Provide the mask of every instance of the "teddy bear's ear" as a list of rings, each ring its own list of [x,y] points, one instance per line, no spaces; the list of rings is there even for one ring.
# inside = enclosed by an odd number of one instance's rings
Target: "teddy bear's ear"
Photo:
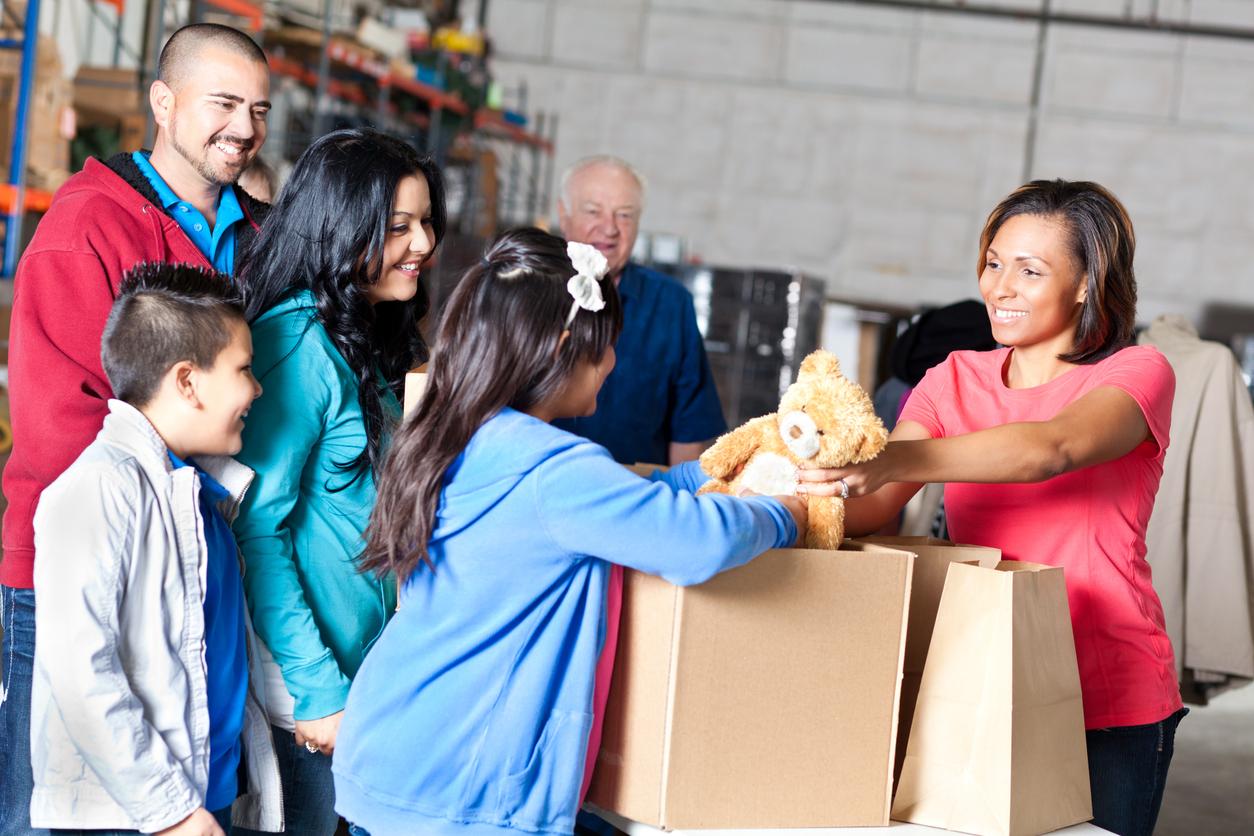
[[[828,376],[841,374],[839,362],[835,355],[823,350],[818,350],[805,357],[799,369],[799,376],[810,375]]]

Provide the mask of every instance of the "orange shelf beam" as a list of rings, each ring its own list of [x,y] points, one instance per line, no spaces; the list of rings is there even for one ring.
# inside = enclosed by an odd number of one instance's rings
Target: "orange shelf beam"
[[[312,88],[317,88],[317,74],[301,63],[268,53],[268,63],[273,72],[292,78]],[[356,85],[336,79],[328,79],[327,92],[334,97],[355,104],[369,107],[373,103],[362,89]]]
[[[416,80],[389,73],[382,82],[429,102],[434,107],[439,107],[463,115],[469,113],[469,107],[456,95],[444,91]]]
[[[469,107],[456,95],[407,77],[401,76],[391,72],[389,67],[371,56],[337,41],[333,41],[327,46],[329,58],[375,79],[381,84],[407,93],[430,103],[433,107],[446,109],[459,114],[469,113]]]
[[[339,41],[331,40],[326,47],[330,59],[377,79],[380,79],[388,75],[388,66],[370,56]]]
[[[25,191],[25,207],[27,211],[40,212],[46,212],[51,205],[53,193],[28,187]],[[9,184],[0,184],[0,213],[7,214],[11,212],[16,198],[16,188]]]
[[[503,138],[516,142],[535,146],[551,154],[553,150],[552,143],[545,139],[524,129],[518,125],[505,121],[500,111],[486,108],[482,108],[476,111],[474,121],[476,129],[495,134]]]

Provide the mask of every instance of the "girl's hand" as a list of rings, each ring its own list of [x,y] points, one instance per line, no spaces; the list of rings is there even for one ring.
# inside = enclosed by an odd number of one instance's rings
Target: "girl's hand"
[[[343,714],[342,710],[336,713],[320,719],[302,721],[298,719],[295,723],[295,737],[297,745],[303,745],[312,752],[317,751],[328,756],[332,755],[335,747],[338,731]]]
[[[225,836],[224,832],[218,824],[214,817],[206,808],[200,807],[182,821],[172,827],[158,831],[154,836]]]
[[[798,535],[794,546],[801,546],[805,542],[808,525],[808,501],[805,497],[793,496],[774,496],[791,514],[797,527]]]

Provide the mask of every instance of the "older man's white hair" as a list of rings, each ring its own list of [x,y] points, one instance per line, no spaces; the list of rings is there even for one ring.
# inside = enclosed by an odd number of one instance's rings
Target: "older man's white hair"
[[[567,168],[561,176],[559,198],[565,210],[569,212],[572,208],[569,186],[574,176],[586,169],[599,166],[606,166],[616,168],[630,175],[638,185],[641,199],[640,209],[643,210],[647,185],[645,178],[635,167],[625,160],[617,156],[604,154],[583,157]]]

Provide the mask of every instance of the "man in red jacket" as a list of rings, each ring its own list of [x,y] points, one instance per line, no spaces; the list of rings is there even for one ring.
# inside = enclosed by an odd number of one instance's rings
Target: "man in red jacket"
[[[8,506],[3,522],[3,557],[0,563],[0,625],[3,629],[0,668],[0,835],[43,833],[29,828],[29,805],[32,787],[29,741],[31,677],[34,642],[33,544],[32,519],[41,491],[69,466],[100,430],[112,394],[100,361],[102,330],[123,273],[137,263],[148,261],[191,263],[229,273],[255,233],[265,207],[234,185],[265,140],[270,76],[264,53],[247,35],[224,26],[199,24],[181,28],[167,41],[149,98],[158,128],[152,153],[119,154],[104,162],[91,159],[57,193],[18,266],[12,312],[9,374],[14,447],[2,479]]]

